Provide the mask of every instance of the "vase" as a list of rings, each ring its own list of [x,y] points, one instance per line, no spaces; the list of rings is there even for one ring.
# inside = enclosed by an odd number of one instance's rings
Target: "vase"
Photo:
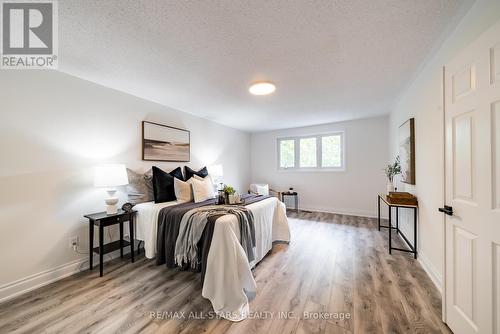
[[[236,196],[233,194],[229,195],[228,196],[229,204],[235,204],[236,202]]]
[[[394,189],[394,185],[392,181],[388,180],[387,185],[387,194],[391,193],[389,192],[394,192],[395,188]]]

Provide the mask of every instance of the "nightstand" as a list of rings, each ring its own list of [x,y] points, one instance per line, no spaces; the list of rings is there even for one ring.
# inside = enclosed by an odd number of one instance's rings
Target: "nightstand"
[[[136,211],[127,212],[121,209],[115,214],[108,214],[105,212],[101,212],[83,216],[89,219],[89,269],[93,270],[93,254],[95,253],[99,254],[100,277],[103,277],[103,255],[114,251],[120,249],[120,254],[123,259],[123,247],[130,246],[131,252],[131,261],[134,262],[134,226],[133,222]],[[104,244],[104,227],[108,227],[119,223],[120,235],[120,239],[106,244]],[[123,223],[129,221],[129,229],[130,241],[124,240],[123,237]],[[93,247],[94,235],[94,226],[99,227],[99,247]]]
[[[299,212],[299,202],[298,193],[294,191],[286,191],[281,193],[281,199],[283,203],[285,201],[285,197],[288,196],[294,197],[295,208],[294,206],[294,208],[297,213]]]

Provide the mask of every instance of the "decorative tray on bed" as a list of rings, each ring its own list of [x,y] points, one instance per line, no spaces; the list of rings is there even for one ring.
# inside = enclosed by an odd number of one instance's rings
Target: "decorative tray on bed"
[[[227,203],[224,205],[241,205],[245,204],[245,200],[243,199],[242,198],[240,202],[232,203],[234,204]]]
[[[234,206],[241,205],[245,204],[245,199],[241,199],[240,202],[235,203],[231,204],[227,201],[224,203],[216,203],[216,205],[229,205]]]

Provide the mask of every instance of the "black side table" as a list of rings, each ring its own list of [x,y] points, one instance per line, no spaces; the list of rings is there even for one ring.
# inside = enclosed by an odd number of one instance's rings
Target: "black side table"
[[[295,207],[294,208],[297,213],[299,212],[299,204],[298,193],[296,192],[292,192],[288,191],[286,192],[282,192],[281,195],[281,199],[283,203],[284,201],[285,196],[290,196],[294,197],[295,205]]]
[[[89,219],[89,269],[93,270],[93,253],[99,254],[100,277],[103,277],[103,255],[114,251],[120,249],[120,254],[123,259],[123,247],[131,246],[131,261],[134,262],[134,226],[133,222],[136,211],[127,212],[120,209],[117,213],[108,215],[106,212],[100,212],[83,216]],[[108,227],[119,223],[120,233],[120,239],[116,241],[104,244],[104,227]],[[130,241],[124,240],[123,237],[123,223],[127,221],[129,222],[129,227]],[[93,247],[94,235],[94,226],[98,226],[99,230],[99,247]]]

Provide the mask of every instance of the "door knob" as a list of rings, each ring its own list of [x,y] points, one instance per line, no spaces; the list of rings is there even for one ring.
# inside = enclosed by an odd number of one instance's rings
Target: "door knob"
[[[450,206],[445,205],[443,208],[440,208],[438,209],[439,211],[451,216],[453,215],[453,208]]]

